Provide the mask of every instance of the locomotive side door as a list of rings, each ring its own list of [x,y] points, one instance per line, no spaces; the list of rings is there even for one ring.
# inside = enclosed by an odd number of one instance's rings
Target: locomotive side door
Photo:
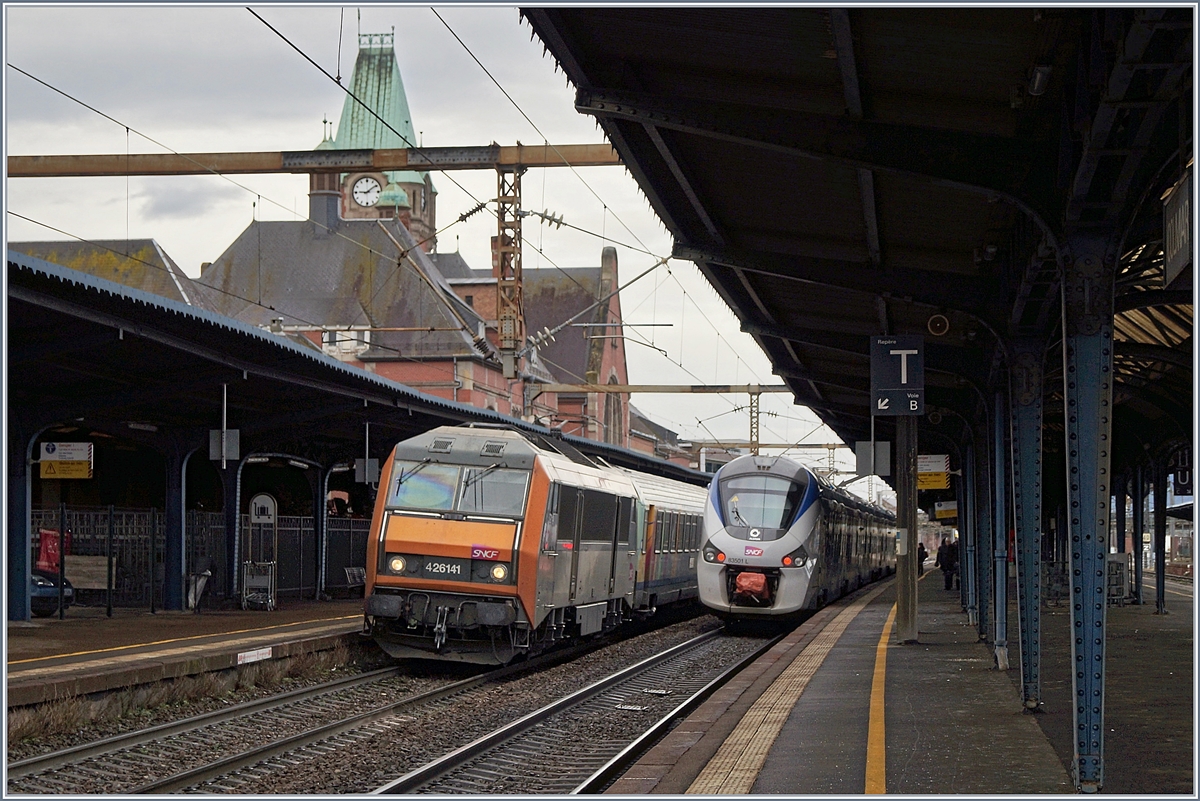
[[[575,487],[563,486],[561,490],[558,544],[559,554],[559,568],[556,574],[556,604],[564,606],[573,604],[576,600],[580,550],[580,539],[583,508],[583,491]],[[557,599],[565,595],[560,603]]]

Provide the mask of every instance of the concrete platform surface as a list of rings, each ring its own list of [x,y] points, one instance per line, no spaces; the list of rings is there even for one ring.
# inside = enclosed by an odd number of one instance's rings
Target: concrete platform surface
[[[72,607],[63,621],[55,617],[8,623],[5,638],[7,706],[18,706],[231,667],[242,663],[334,647],[339,640],[352,641],[361,629],[362,599],[323,602],[303,601],[282,603],[275,611],[246,611],[160,612],[153,614],[146,610],[114,609],[110,619],[101,607]]]

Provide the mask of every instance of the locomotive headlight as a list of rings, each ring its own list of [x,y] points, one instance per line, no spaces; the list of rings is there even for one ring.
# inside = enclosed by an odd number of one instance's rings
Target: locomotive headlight
[[[406,562],[403,556],[397,555],[391,555],[388,559],[388,568],[391,573],[400,574],[404,572],[406,566]]]
[[[802,545],[799,549],[783,557],[781,561],[783,567],[804,567],[808,559],[808,553]]]
[[[724,563],[726,559],[726,555],[710,543],[706,543],[703,552],[703,557],[706,562],[713,563]]]
[[[504,581],[508,575],[508,567],[502,564],[496,564],[491,567],[490,574],[492,579],[497,582]]]

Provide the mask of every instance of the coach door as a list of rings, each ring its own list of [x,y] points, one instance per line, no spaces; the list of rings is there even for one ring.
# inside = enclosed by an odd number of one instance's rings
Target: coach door
[[[613,550],[610,570],[609,597],[632,597],[635,570],[636,550],[636,522],[633,498],[620,497],[618,501],[616,529],[614,533]]]

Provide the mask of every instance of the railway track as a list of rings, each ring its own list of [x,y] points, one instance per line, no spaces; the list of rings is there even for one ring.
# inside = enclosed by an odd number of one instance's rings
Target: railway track
[[[677,721],[688,714],[733,675],[780,639],[729,638],[720,631],[710,631],[640,662],[535,711],[373,791],[377,794],[424,793],[451,794],[515,793],[596,793],[616,778]]]
[[[409,686],[430,683],[411,680],[397,668],[387,668],[246,703],[182,720],[8,764],[8,789],[9,793],[168,792],[177,788],[179,775],[201,774],[210,763],[198,765],[208,754],[230,754],[230,744],[270,731],[276,734],[297,732],[284,740],[292,740],[312,729],[313,720],[346,719],[346,709],[370,709],[356,717],[387,714],[396,707],[438,693],[452,693],[486,680],[486,675],[458,682],[438,681],[436,688],[414,696]],[[400,701],[379,702],[397,695]]]
[[[594,652],[606,653],[604,643],[591,642],[463,680],[415,678],[394,667],[299,690],[10,764],[7,789],[10,794],[155,793],[190,792],[213,793],[277,792],[300,774],[316,775],[325,792],[359,792],[448,751],[475,735],[449,724],[459,740],[441,746],[427,736],[450,720],[479,717],[474,711],[510,698],[517,684],[526,701],[515,701],[514,712],[501,711],[492,728],[523,714],[548,692],[540,673],[551,669],[588,681],[575,670],[578,659]],[[720,639],[715,631],[669,650],[675,661],[643,658],[654,650],[650,642],[637,647],[642,655],[606,656],[602,660],[638,661],[631,673],[644,674],[644,689],[634,690],[618,688],[615,678],[591,687],[589,695],[603,694],[605,705],[618,696],[633,699],[616,702],[619,715],[647,716],[689,694],[695,681],[684,685],[671,671],[698,672],[685,664],[689,653],[698,662],[713,661],[702,644]],[[340,765],[348,754],[370,755],[379,743],[406,740],[424,746],[408,760],[396,762],[383,757],[375,783],[339,784],[328,764]],[[648,726],[646,722],[630,737],[582,736],[603,741],[600,750],[588,757],[586,773],[595,772]],[[756,650],[759,645],[725,637],[741,651]],[[577,705],[584,697],[577,692],[562,709]]]

